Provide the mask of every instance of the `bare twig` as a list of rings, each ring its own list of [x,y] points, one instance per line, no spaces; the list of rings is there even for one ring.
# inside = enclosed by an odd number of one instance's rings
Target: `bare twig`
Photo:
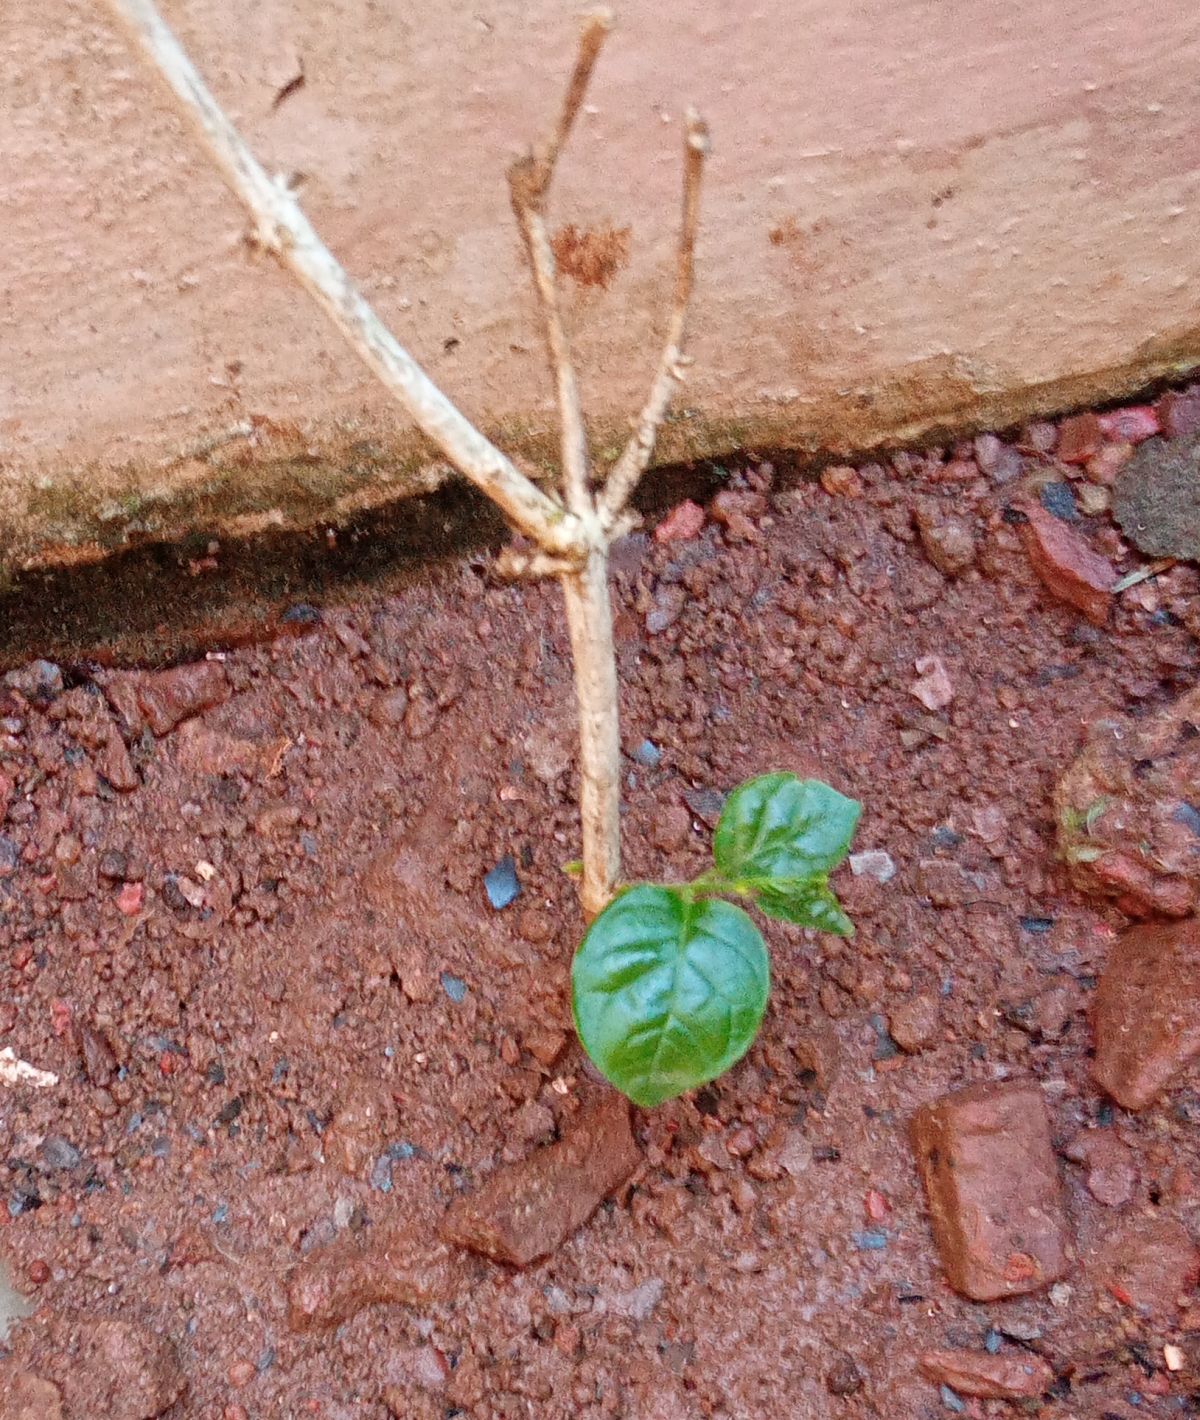
[[[554,131],[538,153],[531,152],[511,165],[508,176],[512,205],[523,237],[541,309],[551,369],[555,382],[560,415],[561,459],[564,495],[567,507],[581,518],[594,511],[590,490],[588,449],[577,381],[558,297],[556,263],[546,224],[544,206],[559,155],[584,98],[594,65],[612,24],[611,12],[604,10],[591,15],[582,33],[576,62]]]
[[[699,205],[703,164],[711,148],[707,123],[693,110],[689,110],[686,119],[683,205],[673,297],[664,349],[649,395],[630,440],[609,474],[598,500],[601,516],[612,520],[626,504],[650,462],[659,428],[675,391],[683,376],[683,341],[694,276],[694,250],[699,217]]]
[[[510,168],[509,178],[513,209],[520,226],[540,305],[551,368],[555,382],[560,422],[560,453],[565,503],[572,513],[585,516],[593,510],[588,469],[588,451],[578,386],[558,299],[555,259],[543,216],[525,197],[522,170],[526,159]]]
[[[598,12],[587,22],[556,126],[542,149],[515,164],[509,174],[510,190],[537,288],[562,420],[562,462],[566,505],[546,495],[464,418],[385,328],[323,244],[285,185],[268,177],[216,103],[150,0],[110,0],[194,121],[231,188],[251,212],[259,241],[288,266],[356,350],[452,463],[492,499],[534,546],[529,551],[513,549],[502,555],[497,569],[511,576],[557,576],[562,580],[573,656],[580,725],[580,802],[583,848],[582,906],[590,917],[604,908],[615,890],[620,870],[618,691],[607,571],[609,543],[633,525],[625,504],[652,455],[656,433],[681,375],[683,333],[691,291],[702,166],[708,147],[708,130],[696,114],[688,113],[683,210],[673,301],[662,360],[634,433],[599,497],[591,493],[585,434],[575,377],[558,299],[554,258],[543,211],[557,160],[579,112],[594,65],[612,21],[608,11]]]
[[[586,18],[582,32],[575,66],[560,110],[559,121],[555,131],[538,156],[537,165],[541,178],[541,193],[548,187],[560,150],[568,137],[584,98],[594,67],[606,38],[614,23],[613,11],[604,7],[596,10]]]
[[[1113,594],[1118,594],[1132,587],[1157,576],[1173,567],[1176,563],[1176,559],[1168,557],[1155,560],[1134,571],[1127,574],[1116,582],[1111,589]]]
[[[109,0],[114,10],[131,28],[149,59],[169,84],[180,104],[195,123],[227,182],[253,216],[258,240],[292,270],[354,349],[453,464],[496,503],[511,523],[551,553],[578,554],[585,541],[578,519],[542,491],[460,413],[382,323],[322,242],[287,187],[267,175],[221,110],[151,0]]]

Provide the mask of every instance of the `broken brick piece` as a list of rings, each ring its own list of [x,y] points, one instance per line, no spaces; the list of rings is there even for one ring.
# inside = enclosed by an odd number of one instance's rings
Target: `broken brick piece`
[[[1036,1083],[1010,1081],[974,1086],[942,1097],[918,1110],[912,1122],[912,1140],[927,1197],[935,1240],[951,1286],[973,1300],[992,1300],[1040,1289],[1061,1277],[1068,1263],[1061,1190],[1044,1099]]]

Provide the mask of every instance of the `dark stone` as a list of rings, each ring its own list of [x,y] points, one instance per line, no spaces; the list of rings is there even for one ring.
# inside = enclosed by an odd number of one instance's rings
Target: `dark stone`
[[[1042,506],[1054,516],[1065,522],[1078,522],[1079,514],[1074,493],[1069,484],[1059,481],[1045,483],[1041,488],[1039,496]]]
[[[1125,535],[1139,550],[1148,555],[1200,559],[1200,433],[1191,437],[1172,440],[1153,438],[1144,442],[1118,475],[1113,491],[1113,514]]]

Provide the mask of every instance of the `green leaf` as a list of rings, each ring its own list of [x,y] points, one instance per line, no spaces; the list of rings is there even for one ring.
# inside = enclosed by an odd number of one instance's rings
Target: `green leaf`
[[[853,936],[854,928],[823,876],[796,880],[764,879],[745,880],[744,885],[754,896],[757,907],[768,917],[797,924],[812,929],[844,936]]]
[[[817,780],[800,780],[793,774],[782,772],[756,777],[733,791],[726,801],[714,835],[713,852],[718,869],[733,882],[769,880],[792,882],[823,877],[846,857],[862,806]]]
[[[572,965],[572,1001],[577,1031],[590,1058],[608,1079],[639,1106],[652,1107],[717,1077],[739,1060],[755,1038],[767,1004],[770,977],[769,960],[762,937],[746,912],[720,899],[698,899],[678,889],[640,884],[623,892],[592,922]]]

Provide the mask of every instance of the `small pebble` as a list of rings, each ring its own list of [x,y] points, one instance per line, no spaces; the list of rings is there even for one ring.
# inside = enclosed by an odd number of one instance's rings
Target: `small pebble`
[[[649,740],[643,740],[635,749],[632,754],[634,761],[644,767],[653,769],[658,767],[662,760],[662,751]]]
[[[832,496],[842,496],[850,498],[858,498],[862,496],[863,490],[862,482],[857,472],[853,467],[842,465],[832,465],[823,470],[820,476],[820,482],[824,491]]]
[[[1039,495],[1042,506],[1053,515],[1062,521],[1076,523],[1079,519],[1079,513],[1073,489],[1066,482],[1055,481],[1044,484],[1041,488]]]
[[[1079,510],[1084,516],[1093,517],[1106,512],[1111,508],[1111,494],[1109,489],[1093,483],[1088,483],[1081,486],[1079,491],[1078,502]]]
[[[100,876],[110,881],[125,881],[128,871],[128,859],[125,853],[110,849],[104,851],[100,856],[97,867]]]
[[[878,1229],[870,1229],[852,1233],[854,1244],[861,1251],[880,1251],[886,1249],[888,1242],[887,1234]]]
[[[954,1413],[959,1414],[965,1413],[967,1407],[965,1402],[949,1387],[943,1384],[939,1389],[940,1398],[944,1407]]]
[[[850,855],[849,862],[853,875],[869,877],[884,885],[895,876],[896,866],[890,854],[883,850],[867,850],[862,852]]]
[[[46,660],[36,660],[28,665],[5,674],[3,683],[16,690],[30,700],[47,702],[53,699],[63,691],[64,683],[62,672],[58,666]]]
[[[62,1136],[50,1135],[43,1140],[40,1152],[43,1160],[47,1167],[53,1170],[70,1170],[76,1168],[83,1159],[79,1150]]]
[[[440,981],[447,996],[456,1004],[462,1003],[467,994],[467,985],[463,980],[447,972],[443,972],[440,977]]]
[[[144,899],[144,888],[142,883],[126,882],[119,891],[116,901],[118,911],[127,916],[134,916],[141,910]]]
[[[844,1352],[836,1352],[826,1373],[825,1382],[827,1390],[832,1394],[838,1396],[849,1396],[857,1393],[863,1387],[863,1376],[854,1359]]]
[[[914,664],[919,677],[910,688],[910,693],[929,710],[934,711],[945,708],[953,701],[955,692],[952,681],[941,658],[932,655],[919,658]]]
[[[252,1380],[255,1374],[254,1364],[246,1360],[242,1360],[234,1363],[229,1369],[228,1374],[229,1384],[236,1388],[242,1388]]]
[[[515,860],[512,855],[506,855],[498,864],[485,875],[484,884],[488,900],[493,909],[498,911],[507,907],[520,895],[521,887],[517,876]]]
[[[1161,432],[1157,411],[1152,406],[1132,406],[1099,415],[1097,421],[1100,428],[1106,438],[1116,442],[1139,443]]]
[[[704,510],[692,500],[686,500],[674,508],[657,526],[654,533],[655,542],[662,543],[689,540],[697,536],[703,528],[706,516]]]
[[[710,828],[715,828],[724,805],[725,795],[716,790],[706,788],[684,791],[684,799],[693,814]]]

